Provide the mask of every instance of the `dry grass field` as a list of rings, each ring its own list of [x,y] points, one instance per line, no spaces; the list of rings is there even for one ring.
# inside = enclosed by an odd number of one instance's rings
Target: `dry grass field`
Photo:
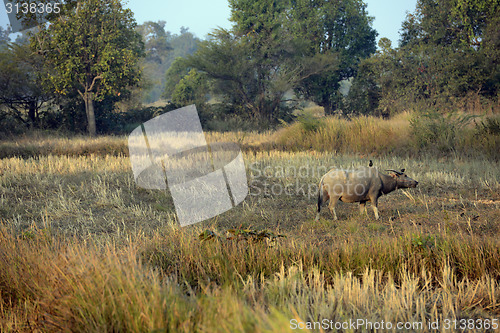
[[[179,227],[169,192],[139,189],[134,182],[124,137],[105,137],[90,140],[84,137],[67,138],[40,134],[0,143],[0,332],[58,332],[288,332],[310,326],[315,331],[375,331],[390,328],[394,331],[430,332],[444,329],[478,331],[500,329],[500,166],[498,161],[499,135],[477,135],[478,128],[469,125],[455,129],[456,137],[436,138],[445,146],[427,147],[413,133],[409,114],[388,121],[365,117],[348,121],[335,118],[319,123],[310,118],[272,133],[209,133],[207,141],[235,141],[243,148],[249,184],[249,196],[235,208],[210,220],[183,228]],[[420,183],[416,189],[399,190],[379,199],[380,220],[375,220],[370,205],[367,215],[360,215],[356,204],[337,204],[338,221],[334,221],[325,206],[319,221],[315,221],[317,182],[329,168],[367,165],[370,158],[378,169],[405,168],[408,175]],[[268,237],[251,237],[255,233],[266,230]],[[355,322],[360,326],[343,326]]]

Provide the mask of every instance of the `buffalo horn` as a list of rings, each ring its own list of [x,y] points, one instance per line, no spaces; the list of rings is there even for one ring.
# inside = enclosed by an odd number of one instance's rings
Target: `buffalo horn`
[[[390,171],[396,173],[398,175],[402,175],[402,173],[398,171],[392,169],[388,169],[385,171]]]

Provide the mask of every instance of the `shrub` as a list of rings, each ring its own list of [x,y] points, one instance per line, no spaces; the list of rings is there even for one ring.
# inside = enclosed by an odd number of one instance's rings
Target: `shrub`
[[[459,115],[453,112],[446,115],[441,114],[435,111],[429,111],[410,119],[410,126],[412,139],[412,143],[417,150],[427,150],[441,152],[449,152],[457,148],[459,132],[465,128],[475,116],[469,115]]]
[[[479,135],[496,135],[500,136],[500,119],[496,118],[489,117],[484,120],[483,119],[480,123],[476,124],[476,134]]]

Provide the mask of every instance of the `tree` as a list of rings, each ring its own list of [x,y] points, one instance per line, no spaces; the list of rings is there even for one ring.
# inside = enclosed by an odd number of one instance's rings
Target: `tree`
[[[330,114],[336,109],[340,99],[339,89],[341,81],[348,79],[356,75],[357,67],[361,60],[368,57],[375,52],[376,48],[375,40],[377,33],[371,26],[373,18],[368,16],[366,10],[366,4],[360,0],[333,1],[307,0],[292,0],[290,9],[287,13],[287,26],[296,38],[307,42],[307,56],[320,54],[333,59],[337,67],[311,76],[300,82],[295,91],[307,99],[312,100],[325,109],[325,113]]]
[[[406,64],[406,70],[411,69],[413,74],[412,85],[423,87],[415,95],[417,99],[426,99],[435,102],[436,98],[449,98],[463,97],[470,92],[480,93],[486,96],[496,96],[499,87],[500,71],[500,51],[499,46],[500,26],[500,3],[495,0],[480,0],[476,1],[462,0],[418,0],[415,14],[409,14],[403,24],[401,35],[401,47],[398,51],[398,56],[401,62]],[[401,84],[408,87],[408,81]],[[396,76],[402,74],[395,72]]]
[[[141,34],[145,43],[146,57],[142,63],[144,74],[148,81],[146,89],[142,89],[144,103],[151,103],[155,102],[161,97],[170,98],[175,86],[182,77],[170,77],[171,71],[167,73],[170,67],[175,64],[176,59],[192,54],[196,51],[199,40],[190,32],[188,28],[181,27],[180,34],[173,34],[164,30],[165,21],[149,22],[139,25],[137,29]],[[187,69],[183,75],[187,75],[188,71]],[[174,84],[173,80],[176,80]]]
[[[415,12],[407,15],[406,20],[402,23],[400,47],[392,50],[388,40],[382,38],[379,43],[379,51],[369,59],[363,60],[348,97],[349,111],[372,112],[385,115],[403,111],[409,108],[428,111],[429,109],[450,110],[465,106],[471,94],[480,95],[492,99],[496,98],[500,87],[500,5],[498,1],[480,0],[472,2],[465,0],[418,0]]]
[[[461,47],[473,47],[477,50],[484,41],[484,34],[488,29],[494,19],[498,18],[500,7],[500,3],[496,0],[418,0],[414,14],[410,12],[402,25],[400,45],[404,46],[408,44],[419,44],[423,43],[435,45]]]
[[[201,74],[194,69],[191,69],[187,75],[183,77],[175,87],[174,91],[172,95],[172,102],[177,105],[181,105],[183,106],[187,105],[194,104],[201,106],[206,102],[206,96],[208,92],[208,87],[206,78]]]
[[[49,25],[43,27],[31,39],[31,47],[40,53],[55,68],[55,73],[50,76],[51,83],[56,93],[63,95],[68,94],[70,90],[76,90],[84,101],[88,125],[88,131],[90,135],[96,135],[96,127],[94,105],[95,101],[103,100],[106,95],[118,96],[128,93],[128,88],[137,84],[140,78],[140,71],[137,65],[139,59],[143,54],[144,45],[141,40],[141,36],[135,31],[136,24],[132,11],[123,8],[120,0],[84,0],[77,3],[76,7],[67,9],[60,17]]]
[[[48,72],[41,56],[32,53],[28,45],[24,44],[11,44],[8,49],[0,53],[0,103],[4,104],[12,111],[15,118],[23,123],[29,124],[32,127],[38,127],[40,112],[42,106],[49,101],[54,97],[44,88],[44,80]],[[26,121],[22,111],[28,110],[28,116]]]
[[[172,51],[169,55],[169,60],[172,62],[179,57],[184,57],[191,54],[195,53],[201,40],[196,37],[190,32],[189,33],[189,28],[181,27],[180,34],[171,34],[169,38],[169,43],[172,47]]]
[[[241,113],[248,114],[252,117],[271,120],[275,118],[277,110],[286,91],[293,87],[285,87],[277,82],[284,78],[286,67],[286,59],[291,57],[293,44],[289,37],[282,28],[285,1],[265,0],[254,1],[250,0],[230,0],[231,15],[230,19],[234,24],[232,31],[220,29],[213,34],[211,40],[200,44],[200,48],[194,56],[189,58],[189,64],[193,67],[208,74],[214,81],[214,90],[224,97],[226,103],[230,104]]]
[[[171,99],[174,93],[177,84],[189,73],[190,69],[187,65],[184,58],[178,56],[174,61],[168,69],[165,74],[166,81],[165,82],[165,88],[162,97],[167,99]]]
[[[346,113],[355,114],[371,114],[375,113],[379,104],[380,94],[380,88],[378,84],[378,77],[373,64],[374,58],[369,58],[361,61],[356,77],[354,78],[345,101],[344,105]]]
[[[167,55],[172,49],[168,42],[169,33],[164,30],[166,22],[164,21],[160,21],[156,22],[150,21],[146,21],[144,24],[137,26],[136,30],[139,32],[142,37],[145,47],[145,60],[149,61],[153,61],[161,64],[165,59]]]
[[[213,81],[213,92],[224,98],[225,103],[230,104],[236,112],[258,119],[276,120],[280,116],[286,92],[292,90],[303,79],[321,71],[326,68],[325,58],[314,55],[305,55],[303,48],[304,44],[302,40],[296,37],[285,26],[287,2],[271,0],[230,0],[231,11],[231,20],[235,23],[232,30],[219,29],[214,32],[210,39],[200,44],[198,51],[192,56],[187,58],[187,65],[207,74]]]
[[[231,104],[242,112],[250,111],[251,115],[258,117],[264,112],[259,109],[258,101],[256,101],[259,87],[258,82],[262,77],[255,74],[257,69],[251,61],[249,55],[250,49],[243,39],[233,35],[230,31],[219,29],[212,34],[212,39],[200,43],[199,47],[196,53],[191,56],[187,57],[184,63],[185,68],[193,68],[204,73],[214,81],[213,89],[216,94],[224,98],[226,103]],[[259,88],[264,89],[262,83]],[[178,63],[182,66],[182,61]]]
[[[235,112],[257,119],[273,121],[277,119],[286,92],[294,88],[297,82],[311,73],[323,69],[321,59],[312,59],[298,57],[294,49],[293,40],[282,39],[280,44],[263,42],[257,51],[254,36],[238,36],[229,31],[220,29],[213,35],[213,39],[201,43],[197,52],[186,60],[187,67],[194,68],[206,74],[212,81],[212,91],[223,98],[224,102],[232,106]]]
[[[10,40],[11,40],[9,36],[11,32],[10,28],[4,29],[4,28],[0,26],[0,51],[6,49]]]
[[[172,49],[168,40],[171,38],[170,32],[165,32],[165,21],[152,22],[147,20],[144,24],[138,25],[136,29],[140,34],[145,45],[145,57],[141,62],[141,67],[143,71],[142,81],[139,87],[136,88],[135,94],[139,97],[141,102],[150,103],[155,102],[161,95],[163,88],[164,73],[169,64],[168,59]]]

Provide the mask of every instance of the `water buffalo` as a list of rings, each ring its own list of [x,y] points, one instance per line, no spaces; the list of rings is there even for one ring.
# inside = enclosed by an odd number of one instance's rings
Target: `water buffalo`
[[[321,205],[325,202],[329,200],[329,208],[335,220],[337,220],[337,216],[335,210],[335,206],[338,200],[348,203],[360,202],[360,213],[363,213],[367,201],[371,201],[376,220],[379,220],[378,207],[378,199],[383,194],[387,194],[399,188],[413,188],[417,186],[418,182],[410,178],[404,173],[405,169],[401,169],[401,171],[389,170],[390,175],[379,172],[377,168],[371,167],[361,167],[354,170],[333,169],[323,176],[319,184],[318,205],[316,220],[319,220]]]

